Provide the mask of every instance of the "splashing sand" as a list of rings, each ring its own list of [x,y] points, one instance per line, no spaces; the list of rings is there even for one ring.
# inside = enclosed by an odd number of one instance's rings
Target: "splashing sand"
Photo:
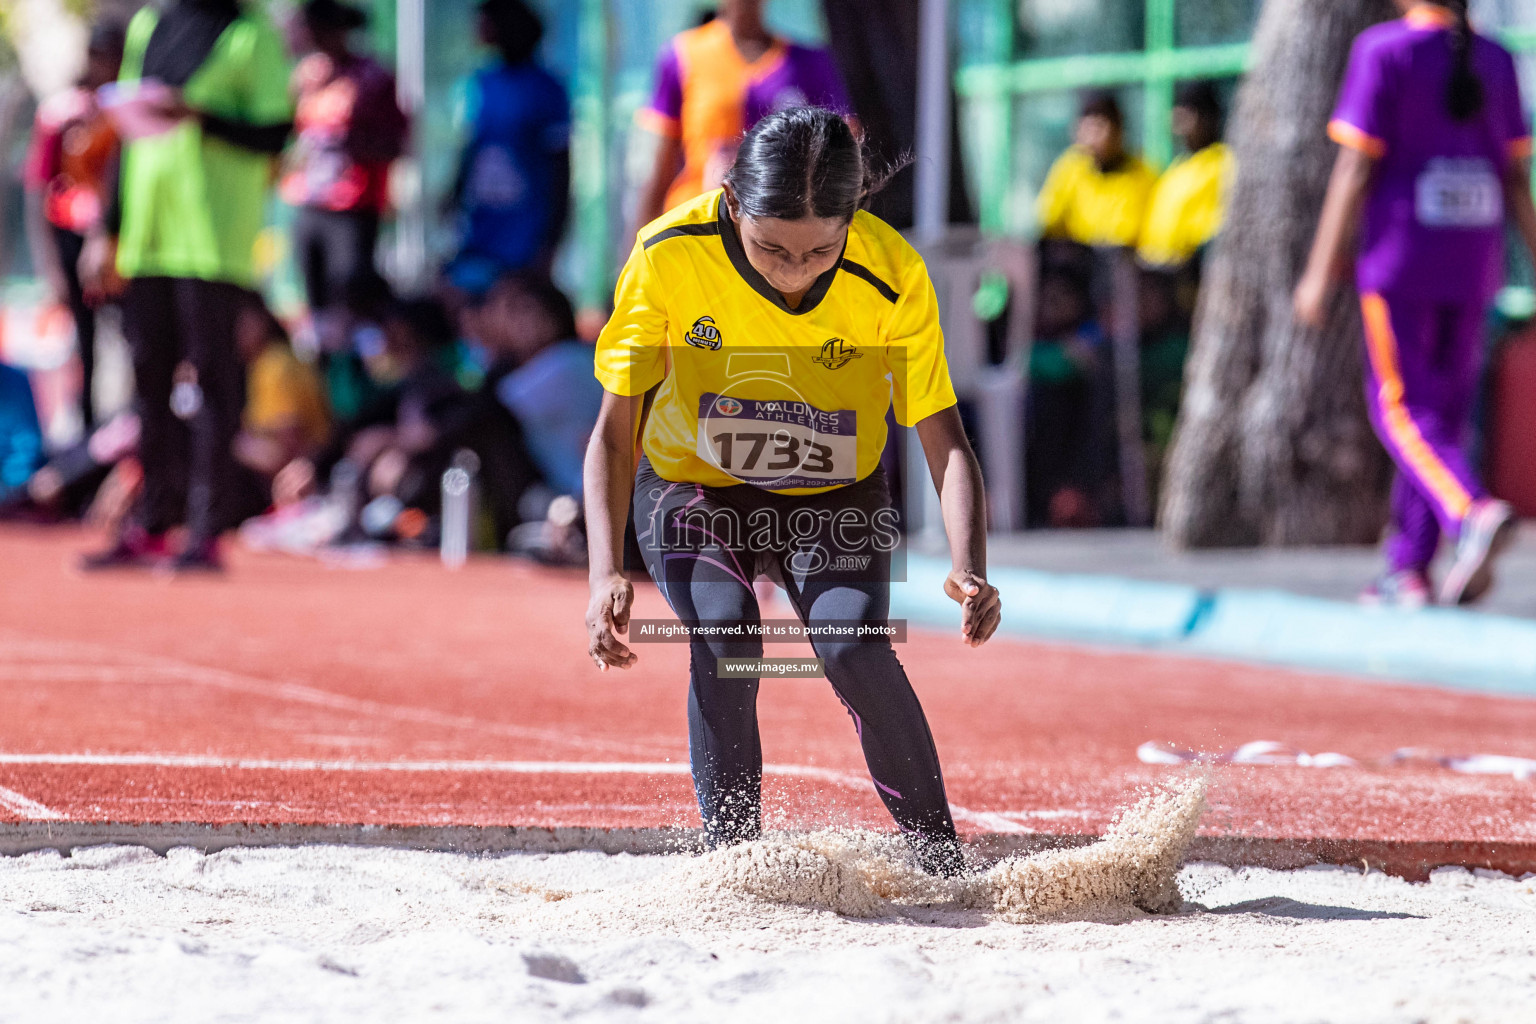
[[[1203,775],[1150,795],[1122,814],[1098,842],[1075,849],[1050,851],[1001,861],[983,875],[973,896],[1009,921],[1023,922],[1058,916],[1071,911],[1129,905],[1151,913],[1175,913],[1183,903],[1175,880],[1184,854],[1193,838],[1204,806],[1208,779]]]
[[[1100,840],[1087,846],[1010,858],[979,874],[956,880],[936,879],[922,872],[898,838],[858,832],[822,831],[799,835],[783,834],[711,852],[694,860],[664,883],[674,896],[744,896],[770,903],[828,910],[847,917],[870,918],[892,915],[899,904],[948,904],[992,911],[1010,922],[1036,921],[1077,912],[1133,907],[1152,913],[1175,912],[1182,904],[1175,878],[1203,810],[1208,779],[1202,775],[1151,794],[1123,813]]]

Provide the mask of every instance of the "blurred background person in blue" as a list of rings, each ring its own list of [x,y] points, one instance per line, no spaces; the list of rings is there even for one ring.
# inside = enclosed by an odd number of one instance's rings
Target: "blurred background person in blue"
[[[479,6],[479,38],[496,52],[492,60],[472,76],[466,87],[464,118],[468,137],[448,200],[459,222],[460,248],[446,270],[450,284],[470,295],[483,295],[498,278],[509,272],[548,273],[557,246],[564,233],[570,210],[570,106],[565,88],[534,59],[544,32],[542,20],[521,0],[488,0]]]

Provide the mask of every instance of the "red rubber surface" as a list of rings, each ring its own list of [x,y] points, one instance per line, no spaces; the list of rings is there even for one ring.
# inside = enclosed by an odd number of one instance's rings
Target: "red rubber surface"
[[[0,821],[55,819],[100,822],[649,826],[698,823],[685,766],[686,647],[645,644],[636,670],[599,675],[584,654],[585,578],[488,560],[449,574],[428,558],[400,558],[372,571],[333,569],[305,560],[231,552],[232,569],[224,578],[169,578],[127,573],[85,578],[69,567],[94,538],[74,531],[3,527],[0,544]],[[1204,832],[1258,837],[1529,843],[1536,838],[1536,782],[1388,764],[1394,749],[1536,756],[1536,700],[1497,698],[1149,654],[1109,653],[1000,640],[973,652],[952,636],[916,631],[900,653],[927,708],[962,831],[1032,830],[1071,833],[1096,830],[1142,786],[1179,769],[1139,764],[1136,747],[1148,739],[1212,751],[1270,739],[1310,752],[1339,751],[1363,762],[1357,768],[1236,767],[1217,770]],[[765,681],[760,706],[765,758],[799,774],[770,774],[766,788],[771,823],[854,822],[890,827],[865,777],[851,723],[823,680]],[[659,595],[646,586],[637,615],[665,615]],[[575,771],[582,761],[630,765],[626,771]]]

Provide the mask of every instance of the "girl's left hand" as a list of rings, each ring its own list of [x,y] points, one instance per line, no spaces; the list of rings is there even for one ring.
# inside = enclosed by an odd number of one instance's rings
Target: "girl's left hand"
[[[991,637],[1000,623],[1001,607],[999,591],[978,575],[967,570],[954,570],[947,576],[944,587],[947,595],[962,606],[962,641],[972,647],[979,647]]]

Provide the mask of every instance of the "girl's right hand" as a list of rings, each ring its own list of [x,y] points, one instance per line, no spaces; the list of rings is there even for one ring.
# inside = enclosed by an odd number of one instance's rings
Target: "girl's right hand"
[[[589,655],[600,670],[607,671],[609,667],[630,668],[637,660],[636,655],[618,638],[622,635],[627,636],[634,595],[633,585],[620,574],[593,579],[586,623],[589,639]]]

